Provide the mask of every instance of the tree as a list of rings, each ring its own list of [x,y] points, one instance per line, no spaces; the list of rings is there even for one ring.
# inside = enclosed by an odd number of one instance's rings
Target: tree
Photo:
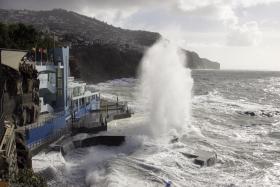
[[[21,23],[15,24],[8,24],[0,23],[0,48],[4,48],[21,49],[29,50],[36,46],[38,48],[51,48],[52,46],[52,40],[50,36],[41,32],[37,31],[33,26],[29,25],[25,25]]]

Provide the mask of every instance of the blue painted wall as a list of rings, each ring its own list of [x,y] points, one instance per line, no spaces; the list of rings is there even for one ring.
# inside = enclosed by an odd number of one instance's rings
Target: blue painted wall
[[[78,110],[80,111],[75,111],[75,115],[76,119],[82,118],[83,117],[87,115],[91,112],[92,108],[92,105],[96,106],[93,108],[96,109],[100,109],[99,104],[98,106],[99,101],[93,100],[90,102],[91,103],[85,106],[83,106]]]
[[[33,143],[40,141],[38,140],[43,140],[47,138],[57,132],[62,128],[64,128],[66,127],[65,114],[58,116],[57,117],[43,123],[42,124],[42,125],[32,129],[28,129],[26,133],[27,136],[26,137],[27,144],[29,145]]]
[[[76,119],[81,118],[85,116],[90,113],[90,109],[91,111],[90,106],[91,105],[86,105],[88,106],[82,107],[79,109],[80,110],[75,112],[75,117],[78,118]]]

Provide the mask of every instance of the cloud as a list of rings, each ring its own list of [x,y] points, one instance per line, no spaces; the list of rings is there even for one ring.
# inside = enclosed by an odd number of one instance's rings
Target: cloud
[[[231,4],[234,6],[250,7],[258,5],[266,5],[277,2],[280,2],[280,0],[232,0]]]
[[[218,7],[217,8],[218,16],[220,20],[222,20],[224,24],[228,26],[237,25],[239,21],[239,19],[236,15],[233,9],[229,6],[220,6]]]
[[[222,4],[222,0],[201,0],[197,1],[187,0],[177,0],[177,4],[178,8],[184,11],[193,11],[200,8]]]
[[[134,8],[128,8],[124,10],[116,8],[106,8],[108,9],[92,8],[86,7],[81,9],[80,13],[91,17],[95,17],[95,18],[103,21],[109,23],[107,24],[112,24],[116,26],[124,26],[124,24],[129,18],[132,15],[138,11],[138,9]]]
[[[232,46],[246,46],[257,45],[261,43],[262,39],[262,33],[256,20],[252,20],[244,23],[240,23],[240,19],[235,12],[236,7],[243,7],[254,6],[260,4],[271,3],[277,0],[255,0],[257,1],[245,0],[241,1],[237,0],[226,1],[218,0],[208,0],[196,1],[182,0],[178,0],[178,6],[182,11],[189,12],[194,12],[203,9],[214,9],[211,16],[222,22],[228,32],[225,44]]]
[[[37,9],[35,10],[45,9],[62,8],[78,12],[91,17],[95,17],[108,23],[118,26],[133,29],[143,29],[161,32],[169,31],[172,28],[178,28],[184,32],[188,31],[201,33],[210,32],[226,32],[227,36],[224,41],[227,45],[241,46],[250,45],[257,45],[261,43],[262,36],[260,20],[253,17],[245,21],[240,17],[239,10],[264,5],[268,5],[276,2],[280,2],[280,0],[165,0],[167,1],[158,0],[73,0],[0,0],[0,7],[4,8],[27,9]]]
[[[280,0],[177,0],[177,6],[181,9],[187,11],[192,11],[201,8],[211,6],[229,6],[234,8],[239,7],[250,7],[258,5],[265,5],[277,2],[280,2]]]
[[[254,22],[250,22],[240,25],[235,25],[232,27],[231,27],[227,37],[227,44],[231,46],[246,46],[257,45],[261,43],[262,39],[262,35],[263,35],[258,26],[258,23],[253,21]]]
[[[251,21],[241,24],[239,18],[234,11],[232,7],[228,6],[220,6],[219,9],[219,17],[220,19],[227,28],[228,32],[226,40],[226,44],[232,46],[246,46],[257,45],[261,43],[262,39],[262,33],[257,22],[255,21]]]

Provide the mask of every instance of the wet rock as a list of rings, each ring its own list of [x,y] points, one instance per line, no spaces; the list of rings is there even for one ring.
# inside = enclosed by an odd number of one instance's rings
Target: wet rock
[[[42,176],[46,181],[48,181],[56,179],[56,172],[54,168],[52,167],[47,167],[47,168],[38,172],[38,175]]]
[[[273,117],[274,116],[274,112],[264,111],[262,110],[260,114],[261,116],[266,117]]]
[[[45,178],[40,175],[35,173],[30,169],[21,169],[18,174],[15,183],[11,184],[11,186],[26,187],[47,187],[47,183]]]
[[[243,112],[241,111],[237,111],[238,114],[245,115],[253,117],[257,116],[264,117],[270,117],[268,118],[280,115],[280,111],[273,111],[261,110],[259,111],[247,111]]]
[[[280,115],[280,112],[278,111],[265,111],[261,110],[261,116],[266,117],[272,117]]]
[[[272,132],[268,134],[268,136],[276,139],[280,139],[280,132]]]
[[[217,154],[215,152],[211,152],[200,150],[198,150],[197,153],[198,157],[196,159],[195,157],[194,163],[201,166],[213,166],[217,161]]]
[[[177,137],[173,137],[170,141],[170,143],[175,143],[179,141],[179,138]]]
[[[243,113],[246,115],[253,116],[255,116],[257,115],[253,112],[247,111]]]
[[[266,169],[274,166],[275,165],[271,162],[264,160],[261,159],[255,162],[255,163],[258,168],[262,169]]]
[[[75,148],[75,146],[72,141],[70,142],[69,142],[65,144],[62,145],[61,153],[64,155],[66,154]]]
[[[16,140],[17,160],[18,168],[21,169],[30,169],[32,168],[32,164],[31,155],[29,150],[23,138],[23,134],[19,132],[16,132]]]

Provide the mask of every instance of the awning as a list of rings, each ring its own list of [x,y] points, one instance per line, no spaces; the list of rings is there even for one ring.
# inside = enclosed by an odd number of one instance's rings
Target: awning
[[[5,50],[1,50],[1,64],[3,64],[12,68],[18,71],[19,71],[19,64],[20,64],[22,59],[26,54],[28,52],[20,51]]]

